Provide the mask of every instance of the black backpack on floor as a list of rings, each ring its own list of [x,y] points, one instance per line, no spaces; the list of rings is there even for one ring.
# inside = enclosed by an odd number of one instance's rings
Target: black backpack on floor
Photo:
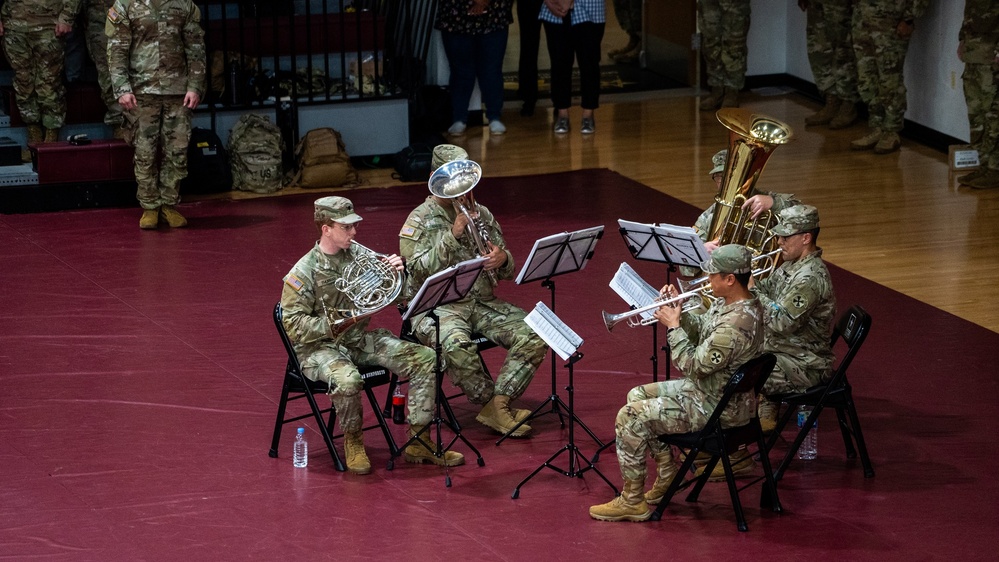
[[[188,175],[182,182],[180,188],[182,193],[189,194],[214,193],[232,190],[232,176],[227,152],[221,140],[211,129],[193,128],[188,148]]]

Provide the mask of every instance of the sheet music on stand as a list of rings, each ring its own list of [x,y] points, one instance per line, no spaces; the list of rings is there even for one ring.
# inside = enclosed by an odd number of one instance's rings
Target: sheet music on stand
[[[571,329],[560,319],[543,303],[539,301],[534,309],[525,318],[525,322],[565,361],[577,351],[583,342],[582,338]]]
[[[631,266],[626,263],[622,263],[613,277],[609,285],[626,303],[636,309],[652,304],[660,295],[657,290],[638,275]],[[654,316],[655,310],[650,310],[639,315],[642,319],[650,319]]]
[[[550,278],[559,274],[578,271],[582,270],[592,256],[596,243],[603,236],[604,226],[600,225],[572,232],[565,232],[545,237],[537,240],[526,260],[524,266],[515,280],[517,284]],[[558,251],[562,255],[555,256]],[[557,261],[550,259],[556,257]]]
[[[709,257],[703,242],[692,227],[663,224],[646,224],[618,219],[620,230],[630,251],[636,259],[663,262],[664,257],[672,264],[697,267]]]
[[[410,301],[410,305],[401,317],[404,321],[409,319],[413,316],[432,309],[438,306],[459,300],[465,296],[471,289],[483,268],[486,258],[478,257],[458,263],[428,277],[417,293]]]

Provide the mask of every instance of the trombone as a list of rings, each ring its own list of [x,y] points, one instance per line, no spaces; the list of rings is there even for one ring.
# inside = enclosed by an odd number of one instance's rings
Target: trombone
[[[661,296],[651,303],[619,314],[609,314],[602,310],[602,318],[609,333],[615,326],[623,320],[627,320],[630,327],[651,325],[659,321],[655,317],[636,320],[632,317],[638,316],[646,312],[677,303],[682,301],[682,311],[686,312],[693,309],[700,307],[705,289],[710,289],[709,285],[705,284],[690,291],[668,298]]]

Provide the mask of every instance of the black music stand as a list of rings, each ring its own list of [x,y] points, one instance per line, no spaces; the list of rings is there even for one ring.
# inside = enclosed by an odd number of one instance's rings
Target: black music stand
[[[619,230],[629,251],[635,259],[667,264],[666,285],[671,283],[670,275],[677,270],[677,265],[697,267],[709,256],[706,249],[693,228],[659,224],[644,224],[619,219]],[[652,348],[653,382],[658,382],[658,325],[653,323]],[[666,381],[670,378],[669,363],[667,358]],[[668,354],[668,341],[663,349]]]
[[[566,366],[569,374],[567,415],[569,419],[567,444],[553,454],[517,485],[512,494],[513,500],[519,497],[520,488],[546,467],[569,477],[582,477],[586,471],[591,470],[607,483],[617,496],[618,490],[596,467],[593,463],[582,456],[574,441],[574,427],[577,420],[573,410],[574,403],[573,366],[583,356],[577,351],[584,341],[542,303],[538,302],[535,308],[525,319],[526,323],[551,346],[552,351],[567,361]],[[564,452],[569,454],[569,470],[564,470],[551,463]]]
[[[545,237],[537,240],[515,282],[519,284],[540,280],[542,287],[550,288],[551,302],[551,310],[555,311],[555,284],[551,277],[582,270],[593,256],[595,245],[602,236],[605,228],[601,225],[572,232],[565,232]],[[565,426],[562,410],[567,406],[557,394],[557,379],[555,353],[551,357],[551,395],[532,411],[526,418],[519,422],[497,441],[497,445],[507,438],[523,424],[541,414],[541,410],[550,403],[552,408],[544,414],[558,414],[561,428]],[[590,429],[577,418],[576,421],[602,448],[603,444]]]
[[[459,439],[476,454],[478,467],[484,466],[484,461],[478,450],[462,435],[460,426],[443,394],[442,386],[443,382],[442,347],[440,340],[439,318],[435,313],[436,307],[460,300],[469,292],[483,269],[486,258],[474,258],[457,264],[427,278],[402,316],[403,321],[425,312],[433,320],[435,327],[435,373],[436,377],[435,410],[434,418],[418,433],[412,436],[392,454],[386,469],[393,470],[395,458],[403,453],[408,445],[418,440],[433,451],[432,440],[428,437],[425,441],[420,437],[425,433],[429,434],[431,426],[436,428],[436,445],[435,456],[443,459],[444,455]],[[442,446],[441,426],[446,426],[454,435],[448,443],[446,447]],[[445,487],[451,487],[451,481],[447,464],[443,462],[445,470]]]
[[[635,259],[667,264],[666,285],[671,283],[670,274],[676,271],[678,265],[697,267],[708,258],[708,253],[702,241],[697,235],[693,228],[659,224],[646,224],[618,219],[619,230],[629,251]],[[658,323],[652,325],[652,357],[653,383],[658,382]],[[667,356],[666,371],[666,380],[670,380],[669,344],[667,340],[662,347]],[[598,462],[600,453],[616,441],[612,440],[599,448],[592,458],[592,462]]]

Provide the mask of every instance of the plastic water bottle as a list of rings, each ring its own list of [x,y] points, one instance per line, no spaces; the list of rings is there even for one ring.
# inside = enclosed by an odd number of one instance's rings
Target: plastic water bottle
[[[302,468],[307,467],[308,461],[308,445],[304,433],[305,429],[301,427],[297,429],[294,445],[293,459],[293,463],[296,468]]]
[[[797,459],[808,460],[814,460],[817,456],[817,419],[807,434],[800,447],[797,454]],[[800,430],[804,426],[807,419],[812,413],[811,407],[804,405],[800,405],[797,415],[797,424]]]
[[[401,425],[405,423],[405,411],[406,395],[402,392],[401,384],[396,384],[392,398],[392,415],[393,423]]]

